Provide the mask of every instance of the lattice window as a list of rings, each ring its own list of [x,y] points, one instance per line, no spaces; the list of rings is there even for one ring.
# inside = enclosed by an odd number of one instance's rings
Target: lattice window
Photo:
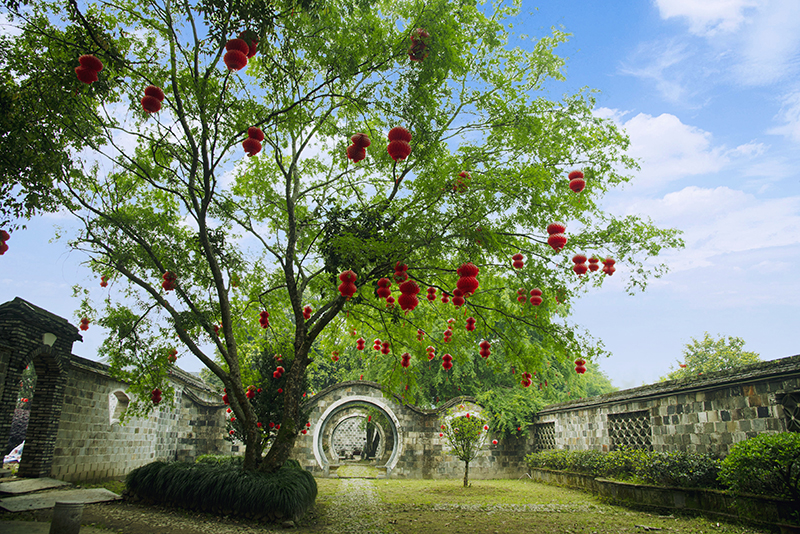
[[[782,405],[787,431],[792,432],[800,432],[800,392],[793,392],[780,395],[776,395],[776,400]]]
[[[548,450],[556,449],[555,442],[555,422],[548,422],[546,423],[539,423],[534,425],[535,439],[535,451]]]
[[[609,435],[611,442],[611,446],[612,450],[626,447],[651,451],[652,450],[650,416],[648,410],[632,412],[614,414],[608,414],[607,418]]]

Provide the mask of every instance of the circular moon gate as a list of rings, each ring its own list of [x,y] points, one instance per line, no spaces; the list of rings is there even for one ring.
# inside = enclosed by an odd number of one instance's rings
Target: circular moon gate
[[[337,400],[328,407],[319,419],[319,423],[315,426],[313,438],[313,452],[318,466],[326,472],[330,463],[324,451],[323,437],[327,427],[336,414],[350,407],[361,405],[366,405],[378,409],[385,417],[389,425],[393,442],[392,453],[385,465],[388,474],[396,465],[402,453],[402,430],[398,419],[390,407],[381,399],[360,395],[356,395]],[[385,442],[384,447],[389,444]]]
[[[345,415],[336,422],[333,429],[327,437],[323,433],[323,441],[328,441],[328,448],[333,458],[341,458],[340,451],[344,451],[345,455],[359,449],[363,455],[368,446],[366,442],[367,432],[365,425],[368,415],[358,412]],[[376,460],[383,457],[386,437],[382,425],[374,424],[375,432],[380,436],[378,445],[373,456]],[[331,421],[339,414],[354,408],[363,409],[360,405],[351,405],[332,415]],[[323,450],[326,448],[323,442]]]

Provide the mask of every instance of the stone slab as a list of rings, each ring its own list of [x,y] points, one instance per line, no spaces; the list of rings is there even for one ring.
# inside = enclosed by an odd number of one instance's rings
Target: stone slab
[[[54,508],[56,502],[80,502],[86,504],[111,501],[120,499],[120,496],[104,488],[92,488],[88,489],[56,490],[17,496],[0,499],[0,508],[4,509],[11,512],[16,512],[40,509]]]
[[[54,479],[45,477],[39,478],[20,479],[12,481],[0,483],[0,494],[7,494],[16,495],[29,493],[42,490],[56,488],[61,486],[70,485],[70,483]]]
[[[50,522],[16,521],[0,521],[0,531],[4,534],[49,534],[50,530]],[[80,534],[107,534],[112,533],[115,531],[87,526],[82,526],[80,530]]]

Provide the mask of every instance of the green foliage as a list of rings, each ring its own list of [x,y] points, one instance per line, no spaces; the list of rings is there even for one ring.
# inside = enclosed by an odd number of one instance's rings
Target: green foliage
[[[756,352],[743,351],[745,342],[742,338],[728,336],[727,340],[723,335],[716,339],[712,338],[706,331],[702,340],[691,338],[691,342],[687,344],[683,351],[683,360],[679,369],[671,371],[663,380],[672,380],[693,377],[706,373],[731,369],[760,362],[760,357]]]
[[[800,433],[786,432],[774,434],[763,433],[735,444],[721,464],[719,479],[734,491],[745,493],[768,495],[800,502]]]
[[[313,503],[317,494],[316,482],[310,473],[298,467],[296,463],[288,463],[278,470],[269,474],[256,471],[243,471],[241,463],[233,460],[219,460],[207,458],[198,463],[154,462],[131,471],[126,478],[126,486],[130,495],[149,503],[179,507],[195,511],[262,519],[291,519],[301,516]]]
[[[287,347],[281,431],[263,463],[273,470],[284,463],[296,435],[308,371],[319,372],[319,385],[355,376],[359,359],[371,361],[365,374],[411,402],[434,405],[439,398],[518,388],[521,371],[536,372],[545,399],[569,400],[592,391],[574,372],[572,362],[578,354],[592,362],[604,353],[600,344],[563,320],[573,299],[605,280],[603,276],[577,278],[567,265],[574,251],[613,256],[628,274],[628,291],[642,288],[665,269],[648,261],[665,248],[682,246],[678,231],[658,228],[636,216],[615,217],[601,209],[603,195],[628,180],[636,164],[625,152],[629,141],[612,121],[596,117],[594,96],[588,89],[550,102],[544,95],[563,78],[564,61],[555,51],[568,37],[557,29],[525,50],[511,46],[509,29],[520,7],[444,1],[383,0],[336,3],[316,0],[151,2],[145,7],[135,2],[69,4],[64,25],[61,4],[52,0],[30,1],[35,25],[2,43],[13,69],[39,81],[57,77],[44,96],[58,100],[35,117],[50,122],[67,146],[45,171],[81,227],[68,245],[87,254],[94,273],[109,276],[111,286],[96,305],[88,294],[80,311],[111,332],[100,352],[140,398],[128,414],[147,412],[151,388],[160,387],[169,402],[167,352],[175,346],[201,360],[223,383],[247,448],[245,466],[252,470],[260,461],[264,436],[255,429],[262,416],[244,394],[260,378],[253,359],[269,347]],[[422,289],[420,305],[410,312],[376,297],[375,286],[400,261]],[[424,298],[426,286],[452,297],[459,265],[469,260],[480,268],[478,289],[461,308]],[[225,41],[247,30],[259,37],[258,52],[240,72],[224,66]],[[516,393],[495,425],[507,434],[535,407],[538,388]],[[87,87],[74,79],[79,55],[96,52],[107,65],[99,81]],[[397,125],[412,132],[411,156],[394,162],[386,149],[386,133]],[[421,26],[432,35],[424,62],[409,61],[410,32]],[[356,164],[346,157],[349,135],[366,132],[372,140],[366,159]],[[557,252],[547,245],[546,225],[559,219],[569,224],[567,248]],[[145,113],[140,102],[144,88],[153,83],[166,92],[161,113]],[[353,353],[353,329],[368,340],[378,338],[391,344],[389,353]],[[253,125],[264,130],[263,151],[254,157],[243,156],[242,140]],[[357,272],[357,293],[348,299],[339,294],[337,274],[345,268]],[[575,167],[585,170],[588,185],[580,195],[570,192],[566,174]],[[516,290],[542,289],[542,306],[517,303]],[[512,269],[508,258],[518,251],[527,257],[524,269]],[[480,359],[477,344],[484,339],[492,343],[492,357]],[[62,157],[85,148],[83,165],[72,165]],[[466,188],[453,187],[462,170],[472,173]],[[271,313],[266,331],[257,325],[260,310]],[[440,335],[452,318],[453,339],[446,343]],[[161,286],[165,273],[175,274],[174,290]],[[454,356],[450,372],[440,367],[443,353]],[[435,346],[438,357],[429,362],[424,347]],[[339,351],[341,368],[329,362],[333,351]],[[475,330],[464,328],[467,316],[475,318]],[[410,366],[400,364],[404,352],[410,353]],[[505,401],[489,399],[501,411]]]
[[[456,415],[451,411],[443,421],[443,427],[442,432],[447,440],[452,450],[452,454],[462,461],[469,462],[475,458],[479,452],[483,444],[488,433],[483,428],[488,424],[484,419],[477,415],[468,413],[461,415]]]
[[[598,477],[611,478],[621,480],[637,480],[645,483],[662,486],[697,487],[714,488],[718,486],[716,479],[719,471],[719,461],[709,455],[683,452],[650,452],[639,449],[622,448],[608,453],[591,450],[548,450],[532,453],[526,456],[527,465],[531,468],[540,468],[573,472]]]
[[[720,470],[720,461],[710,455],[678,451],[672,452],[650,452],[636,468],[636,477],[647,483],[662,486],[693,487],[714,488],[719,486],[717,478]]]
[[[241,468],[243,463],[243,457],[241,456],[215,455],[208,454],[202,455],[196,458],[195,462],[199,464],[208,464],[218,466],[225,466],[233,468]]]

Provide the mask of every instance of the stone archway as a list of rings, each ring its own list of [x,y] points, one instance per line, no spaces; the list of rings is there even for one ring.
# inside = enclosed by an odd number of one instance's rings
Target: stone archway
[[[376,409],[383,414],[390,426],[389,430],[392,438],[392,451],[384,466],[388,475],[394,469],[403,451],[403,434],[399,419],[392,409],[383,399],[364,395],[353,395],[336,400],[323,412],[314,428],[312,448],[317,465],[322,471],[327,473],[331,464],[330,460],[325,452],[324,439],[328,427],[340,412],[354,406],[368,406]],[[384,449],[389,445],[385,435],[386,428],[383,435]]]

